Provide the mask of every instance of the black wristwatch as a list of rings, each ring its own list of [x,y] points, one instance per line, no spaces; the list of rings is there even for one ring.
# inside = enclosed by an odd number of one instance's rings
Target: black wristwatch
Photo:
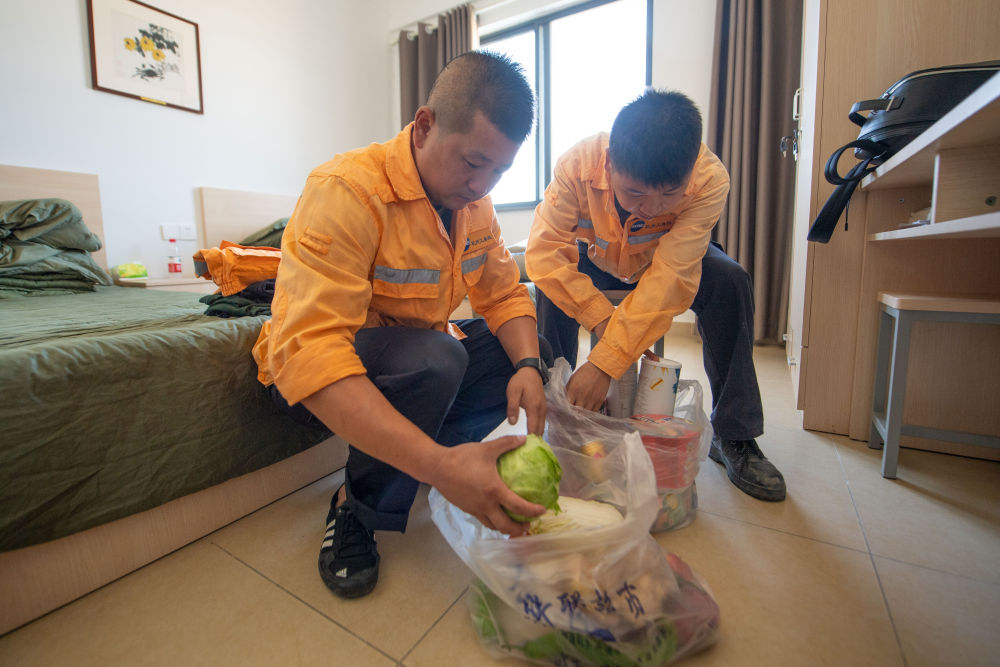
[[[543,360],[537,357],[530,357],[520,360],[515,366],[515,372],[520,369],[526,367],[531,367],[537,370],[541,377],[544,386],[549,380],[549,371]]]

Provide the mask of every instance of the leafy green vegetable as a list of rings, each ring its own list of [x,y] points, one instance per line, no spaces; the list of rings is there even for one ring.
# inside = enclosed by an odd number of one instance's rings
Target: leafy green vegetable
[[[550,510],[540,516],[533,519],[530,524],[529,533],[534,534],[565,532],[595,528],[621,523],[624,519],[620,512],[612,505],[600,501],[579,499],[574,497],[560,496],[558,500],[560,509],[558,513]]]
[[[523,445],[500,456],[497,462],[497,469],[505,484],[518,495],[527,500],[544,506],[548,509],[559,511],[558,498],[558,489],[562,474],[562,469],[550,446],[541,437],[529,433]],[[528,522],[531,518],[514,513],[504,508],[515,521]]]

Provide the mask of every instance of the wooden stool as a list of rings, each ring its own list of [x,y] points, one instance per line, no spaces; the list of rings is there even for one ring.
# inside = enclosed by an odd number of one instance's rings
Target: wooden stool
[[[996,448],[1000,448],[1000,437],[983,435],[904,424],[902,418],[904,403],[911,324],[917,320],[965,323],[1000,324],[1000,301],[977,298],[956,298],[941,296],[879,293],[880,317],[875,368],[871,426],[868,447],[876,449],[883,443],[882,477],[896,479],[900,436],[906,435]]]

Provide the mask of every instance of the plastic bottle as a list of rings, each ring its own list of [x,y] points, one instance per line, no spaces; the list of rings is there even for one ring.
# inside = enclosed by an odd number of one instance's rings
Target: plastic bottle
[[[179,250],[176,244],[176,239],[169,239],[170,247],[170,253],[167,258],[168,273],[173,274],[180,274],[182,271],[182,262]]]

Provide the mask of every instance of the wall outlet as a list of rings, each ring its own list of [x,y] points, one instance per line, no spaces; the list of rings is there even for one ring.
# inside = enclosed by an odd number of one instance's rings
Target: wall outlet
[[[181,241],[197,240],[197,234],[195,225],[191,224],[162,224],[160,227],[161,240],[166,240],[173,239]]]

